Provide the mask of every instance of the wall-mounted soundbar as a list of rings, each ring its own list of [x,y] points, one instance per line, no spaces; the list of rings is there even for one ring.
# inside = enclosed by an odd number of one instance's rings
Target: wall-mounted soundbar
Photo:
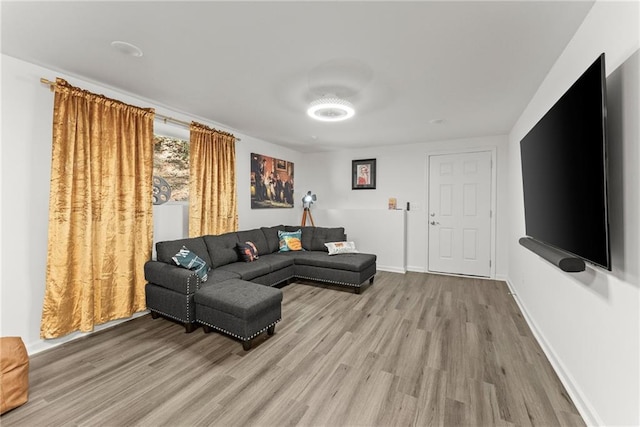
[[[585,270],[585,262],[580,258],[578,258],[573,255],[549,246],[528,237],[523,237],[519,239],[519,244],[530,250],[553,264],[565,272],[581,272]]]

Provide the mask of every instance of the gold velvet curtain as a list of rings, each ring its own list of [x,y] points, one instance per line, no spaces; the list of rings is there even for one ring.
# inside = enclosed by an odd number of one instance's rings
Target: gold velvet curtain
[[[152,198],[151,189],[153,165],[153,129],[154,111],[132,106],[70,86],[65,80],[57,79],[55,90],[52,162],[49,215],[48,258],[46,273],[46,286],[41,327],[41,338],[56,338],[74,331],[91,331],[95,325],[119,318],[128,317],[134,313],[145,309],[144,278],[143,265],[151,257],[152,239]]]
[[[204,125],[192,122],[190,128],[190,187],[189,202],[190,206],[189,225],[189,233],[191,237],[209,234],[219,234],[237,230],[238,222],[236,194],[235,147],[235,137],[230,134],[212,129]]]

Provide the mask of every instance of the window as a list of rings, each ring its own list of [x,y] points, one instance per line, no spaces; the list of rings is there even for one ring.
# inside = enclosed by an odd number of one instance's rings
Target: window
[[[188,202],[189,198],[189,145],[188,141],[174,137],[156,135],[154,139],[154,204],[161,204],[166,201],[175,202]]]

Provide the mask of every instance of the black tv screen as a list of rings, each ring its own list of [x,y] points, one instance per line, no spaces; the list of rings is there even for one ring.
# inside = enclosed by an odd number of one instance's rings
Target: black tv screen
[[[607,186],[606,99],[606,83],[604,54],[602,54],[566,92],[521,141],[521,153],[524,199],[526,234],[533,239],[569,253],[601,267],[611,270],[608,217]]]

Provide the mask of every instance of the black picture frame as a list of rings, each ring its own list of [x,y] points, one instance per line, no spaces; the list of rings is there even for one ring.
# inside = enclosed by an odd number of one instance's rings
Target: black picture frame
[[[376,189],[376,159],[360,159],[358,160],[352,160],[352,190]]]

